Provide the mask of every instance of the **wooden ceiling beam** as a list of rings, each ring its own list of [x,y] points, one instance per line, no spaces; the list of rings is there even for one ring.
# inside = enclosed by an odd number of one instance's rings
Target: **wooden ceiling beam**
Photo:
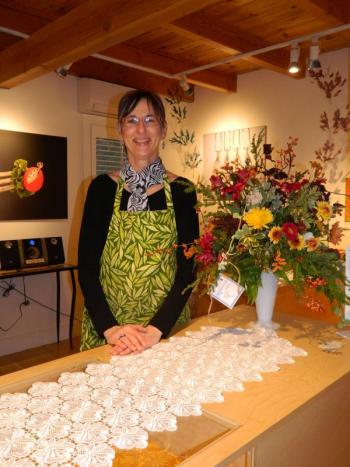
[[[341,25],[350,22],[350,12],[349,7],[343,8],[332,0],[294,0],[294,4],[299,7],[319,20],[324,21],[327,26],[324,29]],[[340,33],[339,34],[348,39],[350,39],[350,31],[348,30]]]
[[[71,74],[76,74],[80,77],[90,78],[104,81],[136,89],[145,89],[166,96],[171,92],[177,94],[182,92],[178,85],[178,80],[174,80],[159,76],[155,80],[154,75],[144,72],[130,68],[120,65],[102,60],[93,57],[89,57],[73,64],[70,70]],[[191,96],[181,96],[184,100],[193,101],[193,95]]]
[[[11,46],[20,40],[18,37],[8,35],[0,32],[0,51],[6,49],[6,48]]]
[[[188,39],[189,41],[196,42],[200,41],[200,42],[219,50],[226,54],[232,54],[239,53],[239,50],[232,49],[232,46],[228,46],[220,42],[219,44],[216,40],[213,40],[209,37],[201,35],[195,32],[185,28],[177,25],[173,23],[169,23],[162,26],[162,29],[172,32],[180,36]]]
[[[131,8],[125,8],[125,0],[87,0],[70,12],[36,31],[27,39],[15,44],[0,53],[0,87],[10,88],[51,71],[62,65],[84,58],[103,49],[132,38],[180,17],[194,12],[218,1],[216,0],[153,0],[149,3],[142,0],[134,0]]]
[[[225,47],[225,52],[229,48],[231,54],[245,53],[272,45],[261,38],[253,34],[245,32],[235,26],[230,29],[216,26],[208,15],[204,12],[200,12],[196,15],[189,15],[174,21],[171,24],[178,28],[178,33],[182,29],[195,34],[205,40],[209,40],[218,47]],[[261,67],[266,68],[291,76],[288,72],[289,56],[289,51],[283,49],[244,58],[244,60],[258,65]]]
[[[314,16],[325,21],[331,27],[346,23],[350,21],[350,13],[349,8],[343,8],[333,0],[294,0],[294,4]]]
[[[101,52],[102,55],[106,55],[113,58],[125,61],[170,74],[177,74],[184,70],[195,67],[195,64],[172,59],[155,53],[151,53],[146,50],[122,44],[118,44]],[[206,71],[198,72],[187,76],[187,79],[190,83],[218,91],[233,92],[237,91],[237,80],[235,75],[211,71]]]
[[[45,20],[36,16],[6,7],[0,5],[0,14],[1,22],[0,26],[10,29],[12,29],[28,34],[32,33],[47,24],[47,20]]]

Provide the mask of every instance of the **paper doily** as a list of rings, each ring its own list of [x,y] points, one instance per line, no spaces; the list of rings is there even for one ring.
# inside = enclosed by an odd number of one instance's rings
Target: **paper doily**
[[[78,465],[82,467],[107,467],[112,465],[115,453],[113,446],[119,449],[146,448],[148,443],[148,431],[175,431],[177,427],[177,417],[201,416],[201,403],[223,402],[225,391],[244,391],[244,382],[263,380],[262,372],[278,372],[281,364],[294,364],[294,357],[307,356],[306,352],[278,336],[274,331],[263,329],[254,329],[203,327],[199,332],[187,332],[185,337],[172,337],[165,343],[160,343],[140,354],[121,357],[112,357],[109,363],[89,363],[84,372],[63,372],[56,382],[35,382],[26,393],[6,394],[0,395],[0,465],[21,467]]]

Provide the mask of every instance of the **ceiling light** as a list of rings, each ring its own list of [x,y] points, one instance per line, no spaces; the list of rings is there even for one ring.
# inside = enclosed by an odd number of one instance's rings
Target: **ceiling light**
[[[56,74],[61,78],[65,78],[67,76],[69,68],[72,66],[72,63],[69,63],[69,64],[59,67],[55,70]]]
[[[289,73],[294,74],[298,73],[300,70],[299,62],[300,52],[300,48],[298,44],[293,44],[291,45],[290,56],[290,63],[288,69]]]
[[[311,44],[310,49],[310,54],[309,61],[308,70],[319,71],[321,70],[321,64],[319,60],[320,47],[319,44],[318,40],[314,39]]]
[[[182,90],[184,94],[184,95],[188,96],[192,95],[194,91],[194,86],[189,83],[188,82],[186,76],[185,76],[181,78],[179,82],[179,85]]]

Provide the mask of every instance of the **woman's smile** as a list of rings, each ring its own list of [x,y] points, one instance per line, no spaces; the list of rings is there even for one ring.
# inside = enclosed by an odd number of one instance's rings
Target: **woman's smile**
[[[121,135],[127,151],[128,158],[130,163],[135,169],[142,168],[145,164],[148,165],[155,160],[159,155],[159,147],[160,143],[165,137],[166,133],[166,129],[161,126],[156,116],[152,105],[148,103],[146,99],[142,99],[136,106],[131,113],[124,118],[121,125]]]

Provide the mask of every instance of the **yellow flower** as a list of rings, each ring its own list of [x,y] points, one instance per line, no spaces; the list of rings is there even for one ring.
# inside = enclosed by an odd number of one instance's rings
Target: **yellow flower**
[[[247,223],[249,226],[255,229],[262,229],[267,226],[267,224],[273,221],[273,216],[270,210],[266,208],[251,208],[243,217],[243,218]]]
[[[329,219],[331,214],[331,207],[329,203],[325,201],[319,201],[316,206],[317,208],[317,217],[325,221]]]
[[[318,247],[319,246],[321,241],[320,238],[312,238],[308,240],[306,240],[307,251],[310,252],[315,251]]]
[[[288,243],[291,249],[295,249],[300,250],[304,247],[305,243],[305,241],[302,235],[298,234],[298,235],[295,239],[291,240],[288,240]]]
[[[281,227],[271,227],[273,228],[269,231],[268,236],[273,243],[276,244],[279,242],[282,236],[283,231],[282,231]]]

